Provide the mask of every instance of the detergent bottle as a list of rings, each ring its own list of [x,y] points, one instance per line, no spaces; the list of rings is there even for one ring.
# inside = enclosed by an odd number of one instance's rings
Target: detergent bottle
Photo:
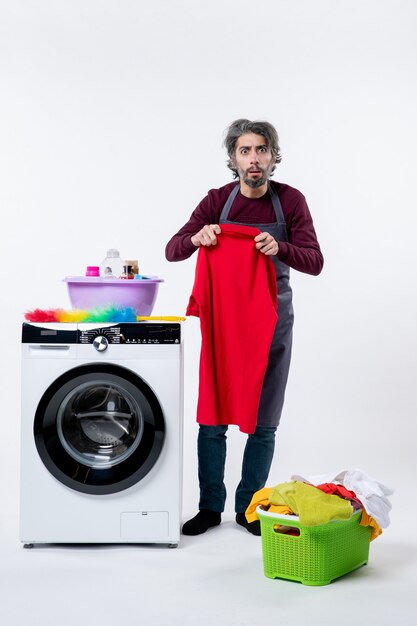
[[[100,266],[100,276],[103,278],[119,278],[123,272],[123,262],[121,258],[118,250],[114,249],[109,249],[104,260],[102,262]]]

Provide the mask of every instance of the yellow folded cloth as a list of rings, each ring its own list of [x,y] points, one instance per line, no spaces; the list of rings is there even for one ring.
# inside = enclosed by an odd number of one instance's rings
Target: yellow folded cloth
[[[301,482],[291,481],[291,482],[279,484],[272,488],[270,496],[270,503],[276,505],[287,505],[299,518],[300,523],[307,526],[313,526],[327,523],[332,520],[346,520],[350,518],[353,512],[353,508],[349,501],[341,498],[335,495],[330,495],[325,493],[313,486]]]
[[[272,505],[269,499],[272,489],[273,488],[264,488],[254,493],[250,503],[245,513],[246,518],[249,523],[258,520],[258,516],[255,509],[259,506],[261,506],[269,512],[284,514],[292,514],[292,512],[287,505]]]
[[[250,523],[257,520],[258,518],[256,511],[257,506],[263,506],[264,508],[268,508],[270,503],[269,498],[272,488],[264,488],[254,493],[250,503],[245,512],[246,520]]]
[[[292,515],[294,514],[292,510],[286,505],[276,505],[270,504],[268,509],[267,509],[269,513],[275,513],[283,515]]]

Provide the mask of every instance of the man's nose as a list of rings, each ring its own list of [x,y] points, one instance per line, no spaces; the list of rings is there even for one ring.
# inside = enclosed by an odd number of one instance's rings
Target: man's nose
[[[251,151],[250,158],[251,163],[257,163],[259,162],[258,155],[257,151],[254,149]]]

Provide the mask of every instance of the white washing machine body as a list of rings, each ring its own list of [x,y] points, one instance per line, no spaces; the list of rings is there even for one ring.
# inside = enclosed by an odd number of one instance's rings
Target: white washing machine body
[[[26,546],[38,543],[160,543],[177,546],[180,536],[182,476],[183,367],[180,324],[139,323],[135,324],[24,324],[22,335],[22,395],[20,539]]]

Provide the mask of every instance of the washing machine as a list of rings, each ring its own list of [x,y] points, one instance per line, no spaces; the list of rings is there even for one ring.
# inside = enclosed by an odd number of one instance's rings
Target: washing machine
[[[175,546],[179,543],[182,483],[183,351],[180,323],[139,322],[115,324],[46,324],[24,323],[22,329],[22,392],[20,538],[27,548],[37,543],[153,543]]]

